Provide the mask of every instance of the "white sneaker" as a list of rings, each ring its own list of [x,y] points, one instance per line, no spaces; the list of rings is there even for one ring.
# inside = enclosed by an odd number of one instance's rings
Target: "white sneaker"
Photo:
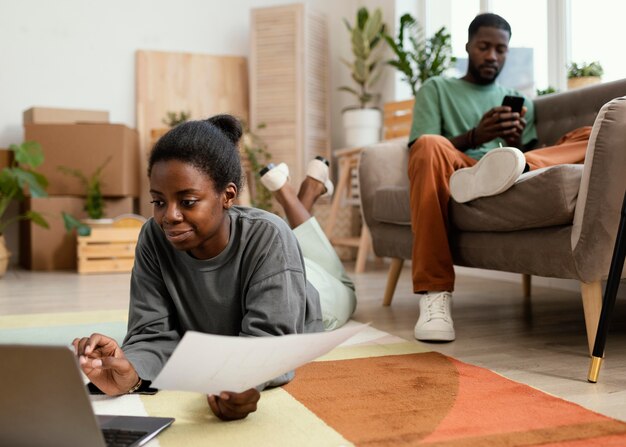
[[[289,168],[284,162],[277,165],[271,163],[260,170],[260,179],[262,184],[270,191],[274,192],[283,187],[285,183],[289,180]]]
[[[454,172],[450,178],[450,192],[453,199],[459,203],[464,203],[475,199],[499,194],[510,188],[516,181],[522,173],[526,164],[525,157],[519,149],[510,147],[503,147],[490,150],[473,167],[460,169]]]
[[[323,184],[326,190],[320,197],[328,197],[332,196],[334,189],[334,185],[330,179],[329,164],[328,160],[321,156],[317,156],[309,162],[307,166],[306,175],[315,179]]]
[[[455,340],[455,332],[451,315],[451,304],[452,296],[450,292],[430,292],[422,295],[419,302],[420,314],[414,329],[414,335],[416,339],[423,341],[451,341]]]

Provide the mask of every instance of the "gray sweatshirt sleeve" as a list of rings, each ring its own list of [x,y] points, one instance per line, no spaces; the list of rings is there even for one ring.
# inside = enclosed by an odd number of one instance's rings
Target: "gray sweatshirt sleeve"
[[[161,370],[179,342],[181,337],[177,327],[176,313],[163,280],[159,265],[156,259],[157,253],[149,237],[148,224],[145,224],[140,235],[136,251],[135,261],[131,278],[130,301],[128,324],[128,330],[122,348],[130,362],[132,363],[140,377],[146,380],[153,380]]]

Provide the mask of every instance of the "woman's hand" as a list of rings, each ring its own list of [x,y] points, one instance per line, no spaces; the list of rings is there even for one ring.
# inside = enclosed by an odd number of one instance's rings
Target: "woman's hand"
[[[207,399],[209,406],[214,414],[220,419],[225,421],[236,420],[245,418],[248,414],[257,410],[257,404],[260,398],[260,392],[253,388],[240,393],[228,392],[221,392],[219,396],[212,395],[208,395]]]
[[[89,337],[77,338],[73,341],[74,350],[79,359],[80,366],[91,382],[107,395],[118,395],[127,393],[139,380],[138,374],[127,359],[115,340],[100,334],[93,334]]]

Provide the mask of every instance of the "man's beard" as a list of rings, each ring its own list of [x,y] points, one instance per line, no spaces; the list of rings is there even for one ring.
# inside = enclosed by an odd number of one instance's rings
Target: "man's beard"
[[[503,64],[500,67],[484,64],[480,67],[493,67],[495,69],[494,74],[487,77],[483,76],[479,67],[478,67],[470,60],[468,60],[468,70],[471,75],[476,81],[479,85],[487,85],[495,82],[503,67]]]

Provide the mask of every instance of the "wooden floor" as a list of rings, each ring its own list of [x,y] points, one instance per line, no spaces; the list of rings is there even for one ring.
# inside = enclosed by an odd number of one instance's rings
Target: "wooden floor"
[[[520,283],[484,279],[466,276],[457,278],[457,290],[454,294],[454,316],[457,340],[451,343],[426,345],[429,349],[441,352],[466,362],[488,368],[514,380],[525,383],[549,393],[580,404],[592,410],[626,421],[626,302],[619,300],[616,306],[613,327],[608,340],[605,359],[597,385],[586,382],[589,362],[580,295],[574,292],[535,287],[530,305],[525,306]],[[125,274],[84,276],[71,273],[40,273],[12,270],[0,282],[0,315],[126,308],[128,303],[129,275]],[[392,306],[384,308],[381,304],[386,277],[386,265],[368,265],[365,273],[352,275],[355,280],[359,302],[354,319],[371,323],[375,327],[414,342],[413,327],[418,315],[418,302],[411,292],[409,268],[403,270]],[[353,266],[347,265],[349,273]]]

